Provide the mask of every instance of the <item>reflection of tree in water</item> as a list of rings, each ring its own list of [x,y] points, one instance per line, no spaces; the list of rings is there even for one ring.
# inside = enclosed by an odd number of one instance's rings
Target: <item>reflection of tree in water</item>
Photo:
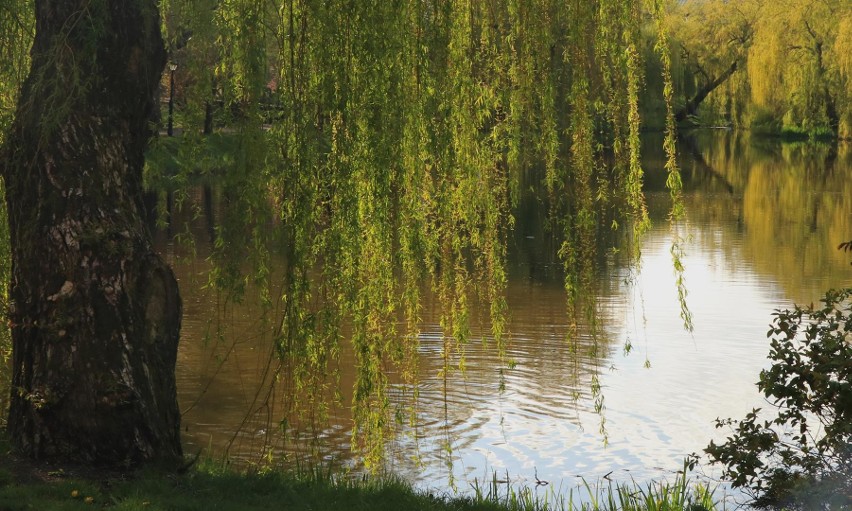
[[[306,389],[289,377],[296,357],[280,359],[276,351],[268,349],[280,333],[280,319],[286,314],[280,303],[265,303],[250,282],[239,296],[218,290],[208,282],[215,245],[206,241],[210,218],[223,218],[229,203],[223,193],[200,186],[182,201],[173,218],[172,231],[185,233],[196,242],[189,247],[170,244],[163,229],[158,237],[161,250],[174,254],[170,258],[180,279],[186,310],[179,374],[182,407],[189,430],[188,442],[197,448],[212,446],[217,450],[225,449],[235,460],[251,460],[263,453],[292,456],[337,457],[348,450],[352,395],[357,377],[352,350],[344,343],[339,354],[314,381],[324,378],[323,389]],[[417,357],[419,378],[413,386],[397,371],[388,372],[393,423],[387,425],[387,454],[404,464],[416,445],[444,437],[443,449],[419,451],[425,464],[439,456],[452,463],[454,450],[467,443],[468,420],[493,406],[507,390],[544,409],[559,412],[566,424],[580,425],[580,414],[590,414],[586,400],[593,398],[589,384],[602,368],[602,360],[613,350],[602,327],[606,322],[606,310],[597,306],[593,324],[579,317],[572,344],[564,342],[572,332],[566,324],[564,291],[559,276],[549,279],[511,279],[505,294],[512,313],[507,329],[524,331],[524,336],[514,341],[504,356],[477,341],[445,361],[439,296],[425,290]],[[470,304],[471,337],[490,338],[488,303],[479,299]],[[278,281],[285,266],[286,249],[270,253],[271,282]],[[605,273],[592,292],[595,297],[617,292],[618,281]],[[234,261],[238,270],[251,270],[250,261]],[[343,325],[341,335],[347,335],[351,326]],[[519,318],[521,325],[513,329],[514,318]],[[573,404],[560,400],[573,395]],[[466,365],[464,373],[451,368]],[[477,391],[471,396],[466,394],[472,387]],[[517,259],[523,264],[526,251]],[[514,368],[505,367],[507,358]],[[445,414],[432,415],[443,408]]]
[[[695,140],[684,145],[702,149],[698,151],[684,151],[684,159],[694,159],[693,169],[701,167],[731,188],[730,211],[719,208],[718,193],[710,200],[701,200],[704,192],[689,194],[690,209],[707,221],[716,216],[728,219],[732,215],[746,232],[743,259],[753,261],[756,271],[770,276],[784,287],[786,295],[801,303],[808,303],[818,297],[825,289],[842,285],[848,278],[848,258],[836,249],[838,244],[848,238],[852,230],[850,174],[852,170],[852,157],[844,147],[825,144],[783,144],[776,140],[748,136],[742,134],[698,133]],[[684,163],[685,176],[689,176],[690,163]],[[736,249],[723,243],[720,248],[726,251]]]

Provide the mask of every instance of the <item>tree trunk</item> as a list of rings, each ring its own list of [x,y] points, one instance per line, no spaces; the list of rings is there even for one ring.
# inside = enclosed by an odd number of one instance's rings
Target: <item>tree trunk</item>
[[[703,100],[714,90],[727,80],[737,69],[738,65],[737,61],[734,61],[720,76],[710,81],[698,90],[694,96],[677,112],[675,117],[677,122],[681,122],[691,115],[694,115]]]
[[[37,31],[32,51],[32,68],[22,92],[11,133],[2,154],[2,168],[7,187],[13,271],[10,314],[13,338],[13,382],[8,428],[12,440],[22,452],[37,458],[63,458],[97,464],[130,464],[144,460],[174,461],[181,456],[178,409],[174,373],[182,307],[174,274],[152,248],[143,217],[141,170],[157,107],[155,99],[166,58],[155,0],[36,0]]]

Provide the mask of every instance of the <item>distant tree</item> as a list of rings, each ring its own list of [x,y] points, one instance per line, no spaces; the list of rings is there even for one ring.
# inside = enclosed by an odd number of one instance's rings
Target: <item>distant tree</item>
[[[786,116],[785,124],[810,129],[826,126],[836,133],[839,128],[841,109],[846,102],[847,90],[840,68],[844,50],[838,40],[840,21],[852,16],[852,7],[847,0],[785,0],[766,3],[762,10],[749,60],[749,76],[753,99],[756,104]]]
[[[809,132],[828,131],[848,135],[852,110],[852,72],[852,4],[844,0],[746,0],[735,2],[720,0],[689,0],[673,4],[668,19],[676,44],[680,49],[680,68],[683,102],[677,113],[678,121],[697,113],[699,107],[714,91],[723,90],[729,95],[727,100],[745,103],[735,114],[748,125],[770,122],[775,129],[790,128]]]
[[[754,35],[755,26],[762,4],[762,0],[746,0],[733,4],[724,0],[703,0],[678,3],[669,16],[676,45],[673,51],[680,52],[683,73],[688,75],[684,77],[685,101],[676,111],[676,121],[682,121],[695,114],[707,96],[722,85],[736,72],[744,68]]]

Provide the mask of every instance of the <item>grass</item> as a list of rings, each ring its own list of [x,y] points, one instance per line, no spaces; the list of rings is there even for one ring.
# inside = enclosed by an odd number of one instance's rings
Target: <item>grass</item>
[[[715,491],[706,485],[690,483],[689,479],[681,471],[673,483],[661,482],[653,482],[643,486],[634,482],[629,484],[599,481],[596,485],[584,482],[582,486],[565,491],[559,488],[543,493],[536,493],[529,487],[518,489],[498,485],[496,478],[485,488],[474,486],[475,501],[496,502],[502,504],[507,509],[522,511],[554,510],[577,511],[717,511],[725,509],[725,503],[715,498]]]
[[[105,509],[119,511],[242,511],[265,510],[310,511],[328,510],[415,511],[538,511],[551,510],[580,511],[717,511],[725,508],[713,500],[713,493],[705,487],[691,485],[685,477],[678,477],[674,483],[657,483],[646,485],[590,484],[565,492],[560,489],[537,491],[533,488],[515,488],[498,482],[496,477],[485,486],[475,485],[470,496],[436,495],[414,489],[407,483],[395,477],[372,478],[343,478],[322,470],[240,472],[221,464],[203,460],[182,475],[147,469],[128,476],[89,470],[51,469],[14,457],[0,434],[0,511],[56,510],[61,511]],[[584,503],[578,502],[581,494],[585,495]]]
[[[394,510],[497,510],[502,509],[492,503],[461,499],[451,500],[414,492],[406,483],[392,479],[376,479],[342,482],[316,473],[299,475],[277,472],[251,474],[202,466],[180,476],[155,472],[144,472],[129,480],[92,482],[76,479],[6,484],[0,488],[0,511],[47,510],[80,510],[107,509],[119,511],[154,511],[275,510]]]
[[[643,488],[637,485],[611,485],[584,488],[592,496],[592,501],[581,504],[572,499],[580,493],[551,491],[539,494],[529,488],[516,489],[494,486],[484,491],[480,488],[470,497],[437,496],[413,490],[407,483],[393,478],[348,480],[336,480],[326,474],[296,474],[277,472],[251,474],[217,469],[203,465],[182,476],[147,471],[131,479],[95,482],[72,478],[16,484],[12,475],[0,472],[0,511],[35,510],[81,510],[104,509],[128,511],[181,510],[192,511],[237,510],[350,510],[521,511],[563,510],[568,511],[664,511],[712,511],[723,509],[706,489],[687,487],[684,480],[671,484],[653,484]]]

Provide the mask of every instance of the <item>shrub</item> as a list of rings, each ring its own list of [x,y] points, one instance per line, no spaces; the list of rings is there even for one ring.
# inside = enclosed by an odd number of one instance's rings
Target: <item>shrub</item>
[[[750,109],[745,123],[752,132],[765,135],[774,135],[780,133],[782,127],[782,123],[777,112],[768,109],[755,106]]]
[[[812,509],[816,506],[836,508],[852,506],[852,339],[852,289],[828,291],[820,307],[796,307],[792,310],[776,310],[769,332],[771,367],[762,371],[757,385],[774,409],[763,413],[756,408],[742,420],[717,420],[717,427],[730,427],[733,433],[721,444],[711,443],[705,450],[713,463],[722,464],[724,476],[732,481],[733,486],[749,489],[758,506],[775,505]]]

